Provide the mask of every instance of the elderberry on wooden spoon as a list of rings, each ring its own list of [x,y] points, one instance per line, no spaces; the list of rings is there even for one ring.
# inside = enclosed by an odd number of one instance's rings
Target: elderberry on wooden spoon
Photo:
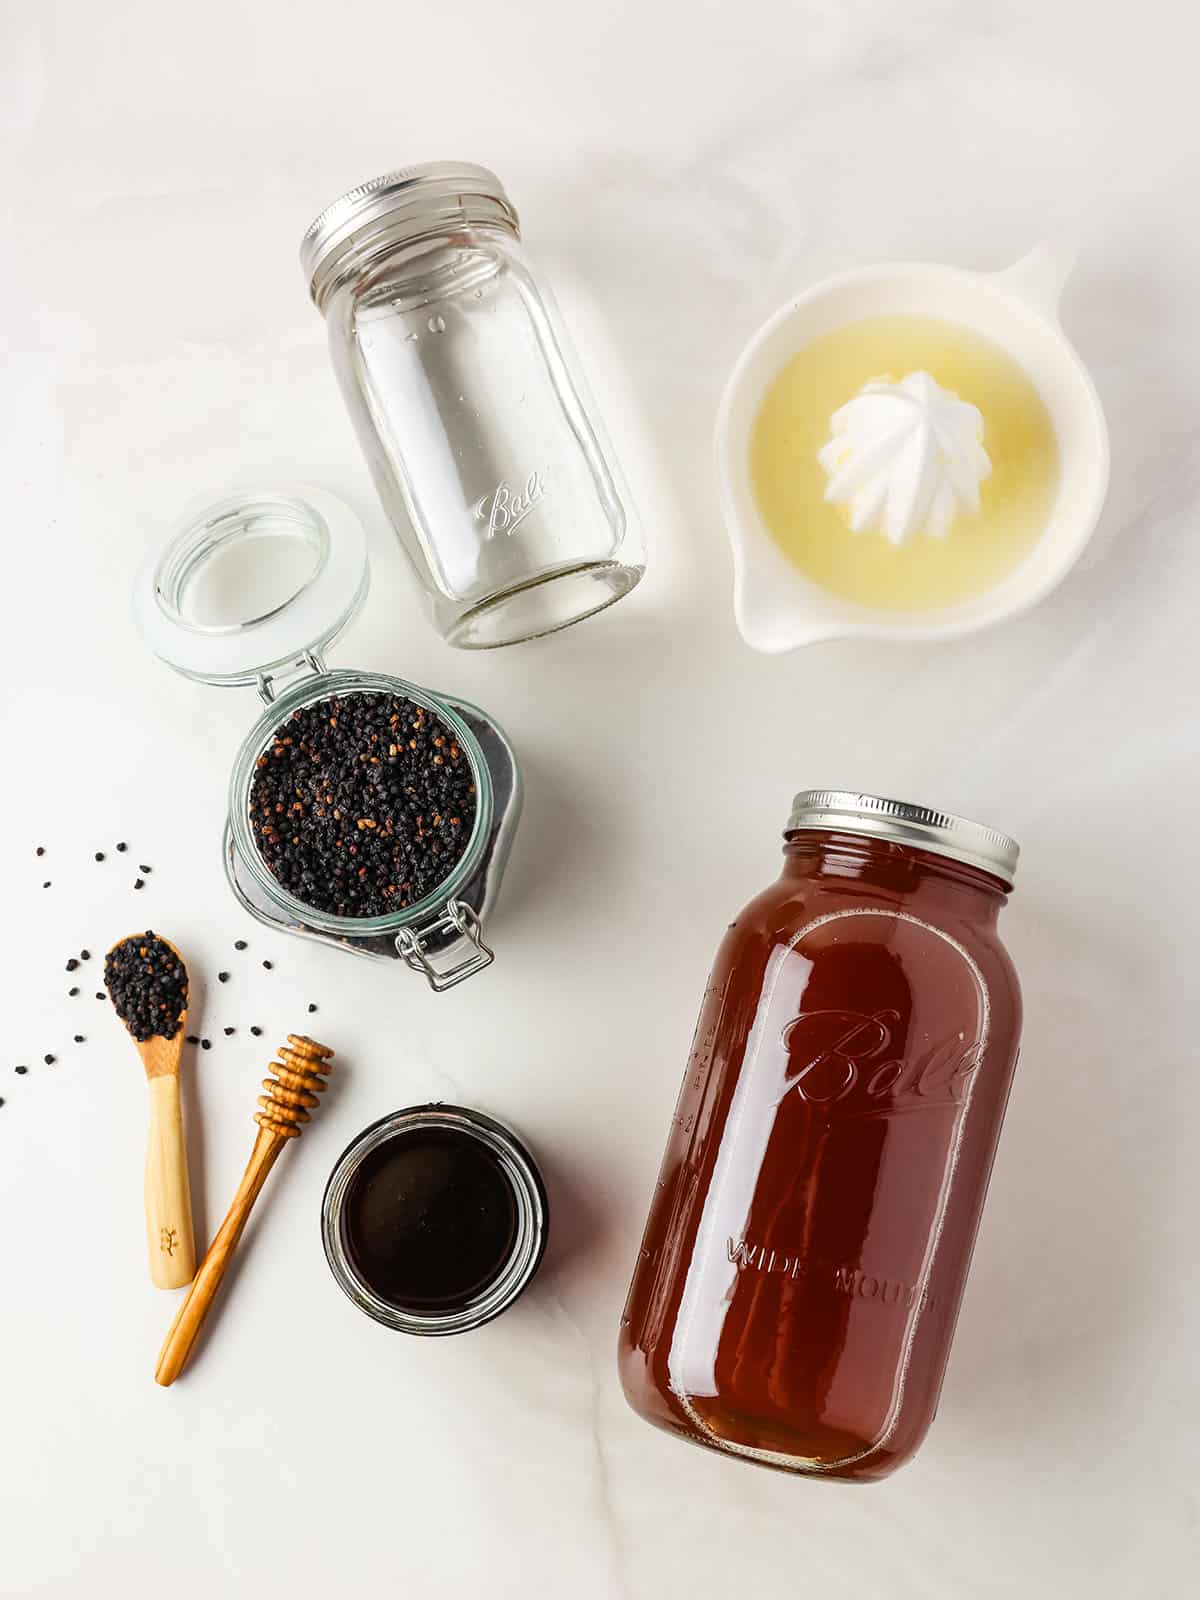
[[[121,939],[106,955],[104,977],[113,1006],[134,1041],[147,1076],[150,1102],[150,1129],[145,1172],[145,1194],[147,1241],[152,1281],[160,1288],[179,1288],[190,1282],[195,1272],[194,1239],[179,1080],[181,1055],[186,1033],[188,978],[185,964],[176,947],[150,930]]]

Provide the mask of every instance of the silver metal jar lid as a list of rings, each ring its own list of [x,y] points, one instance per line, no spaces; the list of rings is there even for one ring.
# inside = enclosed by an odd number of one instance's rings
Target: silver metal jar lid
[[[414,237],[459,215],[468,222],[506,221],[515,233],[519,227],[517,213],[497,176],[487,168],[466,162],[430,162],[397,169],[349,190],[320,213],[305,232],[300,247],[301,265],[309,281],[310,293],[317,305],[344,251],[382,221],[391,225],[403,216]]]
[[[929,808],[874,795],[838,790],[808,790],[796,794],[786,832],[809,830],[838,830],[903,844],[951,858],[983,870],[1011,884],[1019,857],[1019,844],[1009,836],[971,820]]]

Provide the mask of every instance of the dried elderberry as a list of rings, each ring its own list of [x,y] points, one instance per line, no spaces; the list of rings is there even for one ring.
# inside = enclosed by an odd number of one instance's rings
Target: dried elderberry
[[[118,1014],[136,1040],[143,1041],[154,1036],[173,1038],[178,1030],[181,1017],[187,1006],[188,984],[186,969],[173,949],[151,931],[122,940],[109,952],[105,961],[105,983]]]
[[[284,888],[311,908],[356,919],[400,911],[422,899],[447,878],[467,848],[475,820],[477,799],[472,767],[455,734],[434,713],[405,696],[387,693],[353,693],[297,709],[260,754],[250,796],[251,825],[264,863]]]

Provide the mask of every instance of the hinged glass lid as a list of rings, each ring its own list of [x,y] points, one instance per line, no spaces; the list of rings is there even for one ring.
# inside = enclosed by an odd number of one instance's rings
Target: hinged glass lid
[[[355,514],[333,495],[310,485],[241,491],[186,513],[143,563],[134,591],[134,616],[152,652],[182,675],[214,685],[256,684],[269,696],[271,680],[306,665],[319,670],[322,652],[338,637],[362,604],[370,582],[365,533]]]

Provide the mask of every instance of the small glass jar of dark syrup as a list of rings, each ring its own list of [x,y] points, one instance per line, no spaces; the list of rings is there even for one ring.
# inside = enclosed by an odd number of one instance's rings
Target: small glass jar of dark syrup
[[[548,1237],[548,1201],[542,1177],[529,1151],[510,1129],[482,1113],[453,1105],[433,1104],[398,1111],[365,1129],[340,1156],[327,1186],[322,1209],[323,1242],[332,1273],[351,1300],[376,1320],[392,1328],[419,1335],[448,1335],[478,1327],[509,1307],[529,1284],[541,1262]]]
[[[1021,1003],[1015,973],[995,930],[1019,854],[1012,839],[961,818],[868,795],[812,790],[797,796],[786,833],[783,874],[729,926],[711,975],[621,1328],[620,1365],[626,1396],[643,1418],[697,1443],[776,1468],[846,1480],[880,1479],[913,1455],[934,1415],[1018,1049]]]

